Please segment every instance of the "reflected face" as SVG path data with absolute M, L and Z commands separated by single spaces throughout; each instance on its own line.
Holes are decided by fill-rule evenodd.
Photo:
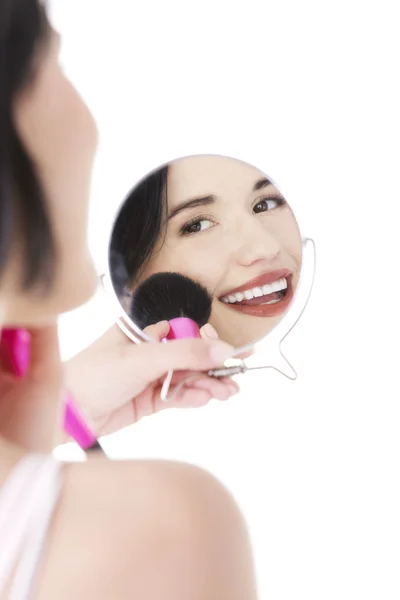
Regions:
M 89 299 L 94 291 L 97 280 L 93 263 L 88 251 L 87 238 L 88 205 L 92 165 L 97 144 L 97 131 L 90 112 L 62 70 L 59 63 L 60 36 L 51 30 L 49 40 L 36 58 L 37 68 L 32 79 L 23 91 L 14 106 L 14 123 L 25 149 L 35 166 L 44 194 L 56 245 L 57 259 L 56 279 L 53 288 L 45 298 L 36 296 L 33 292 L 21 293 L 19 287 L 21 264 L 20 239 L 16 241 L 3 277 L 1 290 L 5 312 L 4 318 L 7 323 L 29 326 L 53 321 L 59 313 L 72 309 Z
M 226 157 L 198 156 L 179 160 L 169 165 L 167 190 L 168 212 L 166 235 L 161 236 L 150 260 L 140 278 L 141 282 L 152 274 L 162 271 L 177 271 L 200 282 L 213 294 L 211 322 L 221 338 L 236 346 L 240 346 L 253 342 L 268 333 L 282 317 L 291 301 L 298 282 L 301 265 L 302 249 L 300 233 L 292 211 L 279 191 L 261 172 L 249 165 Z

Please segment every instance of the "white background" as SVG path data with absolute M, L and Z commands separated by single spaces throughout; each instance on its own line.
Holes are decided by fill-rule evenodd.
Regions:
M 400 439 L 399 380 L 399 167 L 400 151 L 399 36 L 395 2 L 251 0 L 239 1 L 68 0 L 55 2 L 54 20 L 64 36 L 63 58 L 67 70 L 93 110 L 100 129 L 101 142 L 94 182 L 90 230 L 91 245 L 100 271 L 103 267 L 111 219 L 128 189 L 150 169 L 168 159 L 194 152 L 226 153 L 250 161 L 278 181 L 294 208 L 304 233 L 316 240 L 318 265 L 316 283 L 308 309 L 283 348 L 300 375 L 295 384 L 272 371 L 242 378 L 243 393 L 226 404 L 214 403 L 202 410 L 166 411 L 108 439 L 105 446 L 114 457 L 160 457 L 191 461 L 215 473 L 233 492 L 248 519 L 254 546 L 262 600 L 395 599 L 400 598 L 400 497 L 399 474 Z M 67 357 L 101 333 L 113 319 L 100 295 L 91 304 L 62 319 L 62 353 Z

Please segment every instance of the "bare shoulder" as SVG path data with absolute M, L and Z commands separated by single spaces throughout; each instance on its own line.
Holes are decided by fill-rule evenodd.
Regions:
M 252 587 L 251 554 L 245 526 L 238 507 L 229 493 L 213 476 L 195 466 L 164 461 L 110 461 L 97 457 L 86 463 L 67 465 L 65 469 L 63 491 L 50 531 L 39 580 L 38 599 L 62 600 L 73 597 L 87 597 L 102 600 L 141 598 L 147 600 L 191 598 L 212 600 L 214 596 L 222 600 L 226 597 L 231 600 L 256 598 L 247 591 Z M 231 590 L 241 586 L 234 579 L 245 579 L 246 597 L 239 589 L 235 596 Z M 229 564 L 237 572 L 227 584 L 225 570 Z

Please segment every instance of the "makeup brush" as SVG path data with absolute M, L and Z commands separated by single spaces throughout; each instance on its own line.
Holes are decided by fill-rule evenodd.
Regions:
M 171 272 L 160 272 L 151 276 L 139 285 L 132 296 L 130 315 L 136 325 L 143 329 L 166 319 L 170 326 L 170 331 L 166 339 L 196 338 L 201 337 L 200 328 L 208 322 L 211 314 L 212 298 L 208 291 L 200 284 L 190 278 L 179 273 Z
M 130 315 L 134 322 L 142 329 L 165 320 L 169 321 L 170 329 L 168 335 L 162 341 L 186 338 L 201 338 L 200 328 L 208 322 L 211 314 L 212 298 L 208 291 L 197 282 L 188 277 L 178 273 L 170 272 L 160 272 L 151 276 L 138 286 L 132 297 Z M 164 402 L 168 400 L 168 393 L 174 371 L 170 369 L 163 383 L 160 396 Z

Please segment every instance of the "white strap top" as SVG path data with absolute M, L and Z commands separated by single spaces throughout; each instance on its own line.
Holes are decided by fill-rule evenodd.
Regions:
M 32 587 L 50 522 L 60 494 L 62 480 L 61 476 L 62 464 L 51 455 L 37 454 L 28 454 L 17 464 L 4 484 L 0 489 L 0 599 L 13 573 L 9 600 L 31 600 Z

